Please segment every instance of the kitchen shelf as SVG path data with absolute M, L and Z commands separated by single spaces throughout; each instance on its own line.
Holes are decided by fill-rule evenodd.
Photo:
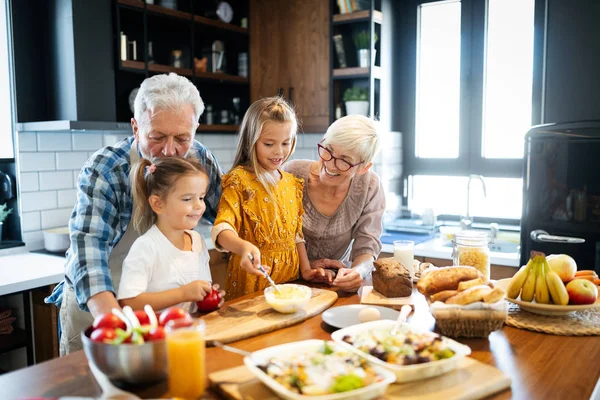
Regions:
M 0 335 L 0 354 L 8 352 L 17 349 L 26 347 L 27 343 L 27 335 L 25 330 L 19 328 L 15 328 L 11 334 L 7 335 Z
M 194 75 L 193 74 L 192 69 L 184 68 L 178 68 L 166 65 L 156 64 L 149 64 L 148 67 L 148 71 L 154 72 L 167 73 L 173 72 L 179 75 L 190 76 Z
M 222 73 L 200 72 L 196 72 L 194 77 L 201 79 L 208 79 L 220 81 L 225 81 L 244 84 L 248 84 L 249 82 L 248 78 L 239 76 Z
M 118 3 L 122 5 L 143 9 L 144 7 L 144 2 L 141 0 L 118 0 Z
M 176 18 L 184 20 L 189 21 L 193 19 L 193 14 L 186 12 L 181 11 L 168 8 L 153 4 L 147 4 L 147 10 L 152 13 Z
M 364 68 L 352 67 L 350 68 L 338 68 L 333 70 L 333 80 L 342 79 L 369 78 L 369 68 Z M 381 73 L 381 68 L 376 66 L 372 68 L 372 72 L 375 79 L 380 79 Z
M 213 124 L 209 125 L 205 124 L 200 124 L 198 127 L 197 132 L 237 132 L 239 129 L 239 125 L 229 124 Z
M 338 25 L 350 23 L 363 22 L 369 22 L 370 20 L 371 14 L 370 10 L 363 10 L 344 14 L 337 14 L 333 15 L 333 25 Z M 383 16 L 382 11 L 374 10 L 373 15 L 373 21 L 376 23 L 381 24 L 383 20 Z
M 138 70 L 144 71 L 145 67 L 145 66 L 144 62 L 140 61 L 126 60 L 125 61 L 121 61 L 121 64 L 122 68 Z
M 240 27 L 239 26 L 212 19 L 197 15 L 194 16 L 194 21 L 201 24 L 211 26 L 220 29 L 234 32 L 248 35 L 248 29 Z

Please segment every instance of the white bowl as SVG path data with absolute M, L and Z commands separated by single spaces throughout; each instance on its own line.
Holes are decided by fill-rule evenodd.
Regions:
M 343 337 L 347 335 L 354 337 L 355 335 L 375 329 L 392 329 L 396 322 L 388 320 L 379 320 L 352 326 L 336 331 L 332 334 L 332 339 L 336 342 L 360 354 L 374 364 L 382 366 L 395 373 L 397 383 L 407 382 L 420 380 L 438 376 L 456 369 L 463 358 L 471 353 L 471 349 L 467 346 L 446 337 L 441 337 L 455 353 L 454 357 L 420 364 L 408 365 L 401 365 L 385 362 L 371 355 L 360 350 L 347 342 L 343 341 Z M 428 332 L 427 330 L 417 328 L 408 324 L 401 325 L 400 331 L 404 329 L 417 333 Z
M 48 251 L 53 252 L 57 252 L 66 251 L 70 246 L 70 236 L 68 227 L 61 227 L 45 230 L 43 232 L 44 244 L 44 248 Z
M 283 359 L 287 359 L 296 354 L 319 351 L 325 341 L 322 340 L 304 340 L 266 348 L 252 353 L 252 357 L 244 357 L 244 363 L 252 373 L 279 396 L 284 399 L 295 400 L 367 400 L 376 398 L 383 396 L 389 385 L 394 382 L 395 378 L 394 374 L 380 366 L 370 363 L 377 374 L 383 378 L 381 381 L 362 388 L 340 393 L 312 396 L 295 393 L 285 387 L 272 378 L 262 370 L 255 365 L 256 361 L 267 360 L 272 358 Z M 331 347 L 335 350 L 348 350 L 333 342 L 328 342 Z
M 304 308 L 309 302 L 312 295 L 312 289 L 306 286 L 295 284 L 280 284 L 276 286 L 284 292 L 287 290 L 294 289 L 298 291 L 298 295 L 288 299 L 276 297 L 274 287 L 270 286 L 264 290 L 264 295 L 268 304 L 277 311 L 281 313 L 293 313 Z

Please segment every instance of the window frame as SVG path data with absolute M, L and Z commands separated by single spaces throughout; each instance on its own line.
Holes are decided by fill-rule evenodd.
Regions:
M 405 117 L 409 117 L 404 125 L 403 134 L 404 181 L 406 187 L 408 175 L 433 175 L 466 176 L 473 174 L 479 174 L 485 177 L 510 178 L 523 178 L 523 159 L 501 159 L 483 158 L 482 153 L 483 135 L 482 130 L 486 32 L 488 1 L 474 0 L 461 0 L 461 35 L 459 145 L 459 157 L 454 159 L 419 158 L 415 156 L 416 134 L 416 114 L 418 49 L 420 10 L 421 4 L 449 2 L 454 0 L 409 0 L 403 11 L 403 22 L 409 24 L 404 31 L 409 36 L 400 42 L 399 53 L 407 55 L 415 54 L 414 60 L 408 57 L 404 58 L 407 63 L 403 80 L 412 79 L 414 90 L 411 94 L 408 86 L 405 94 L 401 96 Z M 547 0 L 535 0 L 534 9 L 534 40 L 532 99 L 532 125 L 540 124 L 543 119 L 543 85 L 545 50 L 545 40 Z

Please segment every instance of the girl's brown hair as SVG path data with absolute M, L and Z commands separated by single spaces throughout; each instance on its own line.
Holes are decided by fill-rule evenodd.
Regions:
M 188 175 L 203 174 L 207 176 L 206 170 L 198 160 L 190 157 L 186 158 L 176 157 L 165 157 L 161 158 L 157 158 L 152 161 L 142 158 L 133 167 L 130 176 L 132 184 L 133 206 L 132 222 L 134 229 L 140 233 L 144 233 L 156 223 L 157 217 L 150 205 L 148 200 L 151 195 L 156 195 L 164 199 L 174 190 L 175 184 L 179 178 Z
M 241 125 L 237 152 L 233 164 L 233 168 L 240 165 L 246 167 L 252 171 L 270 194 L 269 186 L 275 184 L 272 176 L 259 164 L 256 154 L 256 144 L 262 132 L 265 122 L 269 122 L 283 123 L 290 122 L 292 127 L 293 134 L 290 155 L 294 152 L 297 140 L 297 127 L 298 125 L 296 115 L 292 107 L 280 96 L 261 98 L 253 103 L 246 112 Z

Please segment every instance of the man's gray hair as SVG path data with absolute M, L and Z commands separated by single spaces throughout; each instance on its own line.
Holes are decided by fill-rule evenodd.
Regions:
M 144 114 L 148 109 L 152 112 L 158 110 L 171 109 L 178 110 L 188 103 L 193 107 L 195 114 L 195 121 L 198 121 L 204 110 L 204 104 L 201 98 L 198 90 L 193 83 L 186 78 L 173 73 L 156 75 L 144 80 L 141 85 L 134 102 L 134 116 L 139 125 L 144 119 Z

